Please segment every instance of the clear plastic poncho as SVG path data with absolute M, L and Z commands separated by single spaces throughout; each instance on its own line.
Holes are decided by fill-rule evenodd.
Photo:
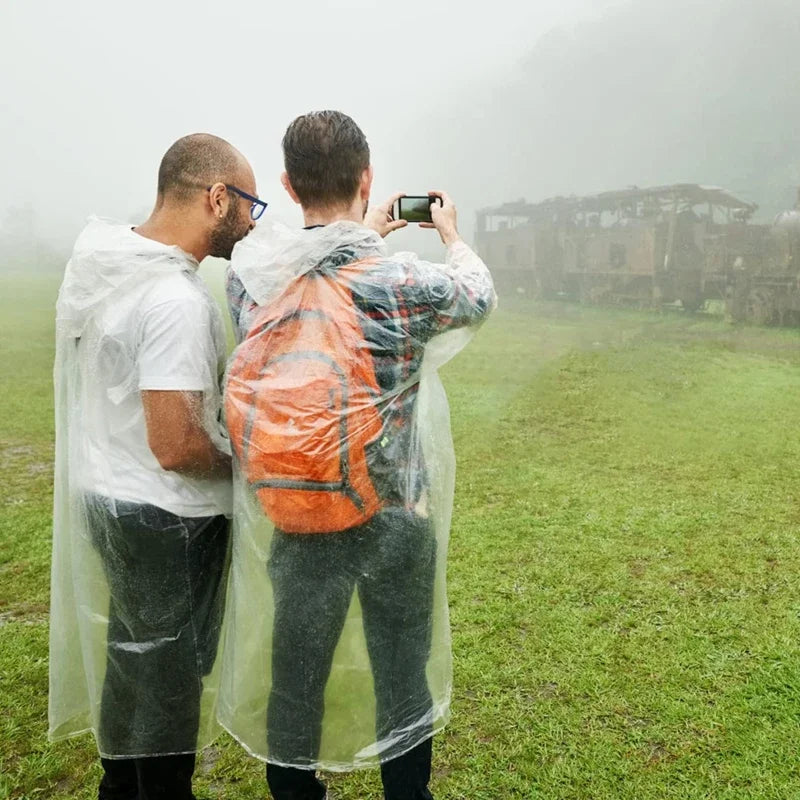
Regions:
M 52 741 L 92 730 L 102 756 L 116 758 L 192 752 L 208 743 L 218 731 L 215 712 L 218 678 L 212 674 L 221 627 L 229 550 L 230 480 L 192 478 L 162 469 L 148 444 L 141 390 L 191 391 L 208 434 L 220 450 L 230 450 L 220 422 L 220 375 L 226 361 L 220 311 L 196 273 L 197 262 L 183 251 L 139 236 L 128 226 L 92 219 L 77 241 L 62 284 L 57 305 L 55 383 L 56 449 L 53 547 L 51 589 L 49 729 Z
M 232 566 L 227 607 L 219 719 L 232 735 L 259 759 L 288 766 L 342 771 L 374 765 L 402 755 L 441 729 L 448 722 L 451 687 L 451 652 L 445 578 L 455 471 L 447 399 L 436 370 L 468 343 L 472 331 L 496 305 L 489 269 L 464 242 L 448 247 L 446 264 L 427 264 L 408 252 L 389 256 L 382 238 L 362 225 L 341 222 L 315 229 L 295 230 L 265 222 L 235 248 L 228 283 L 228 297 L 239 343 L 228 363 L 224 407 L 234 458 L 234 524 Z

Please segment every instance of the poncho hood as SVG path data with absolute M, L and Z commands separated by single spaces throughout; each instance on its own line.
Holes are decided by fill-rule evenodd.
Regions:
M 116 292 L 157 271 L 171 272 L 197 268 L 197 261 L 179 247 L 167 245 L 136 234 L 130 225 L 92 216 L 77 240 L 67 267 L 57 303 L 57 330 L 59 334 L 71 337 L 80 336 L 90 316 Z
M 249 295 L 260 305 L 265 305 L 279 295 L 293 279 L 318 265 L 338 251 L 346 251 L 345 264 L 364 258 L 386 256 L 387 250 L 384 240 L 374 231 L 358 223 L 343 221 L 312 229 L 292 229 L 278 222 L 269 221 L 259 224 L 253 232 L 235 246 L 230 268 L 238 276 Z

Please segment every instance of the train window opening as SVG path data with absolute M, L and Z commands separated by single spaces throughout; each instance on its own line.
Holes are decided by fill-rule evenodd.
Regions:
M 625 245 L 621 243 L 611 243 L 609 247 L 609 264 L 612 269 L 619 269 L 627 265 L 627 250 Z

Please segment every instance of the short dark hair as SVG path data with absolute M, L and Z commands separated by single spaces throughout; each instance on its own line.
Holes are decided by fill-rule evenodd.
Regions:
M 158 173 L 158 197 L 167 197 L 178 202 L 186 202 L 200 189 L 218 182 L 234 184 L 241 165 L 241 157 L 234 147 L 224 139 L 210 134 L 198 133 L 183 137 L 175 142 L 163 156 Z
M 351 202 L 358 188 L 363 171 L 370 166 L 370 152 L 366 137 L 353 119 L 340 111 L 325 110 L 309 113 L 298 117 L 289 125 L 282 141 L 285 169 L 292 187 L 304 207 L 318 208 L 333 207 Z

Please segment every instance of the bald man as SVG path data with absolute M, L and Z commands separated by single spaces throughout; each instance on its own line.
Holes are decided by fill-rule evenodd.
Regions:
M 230 451 L 220 423 L 220 377 L 226 359 L 220 311 L 196 271 L 206 255 L 228 259 L 235 243 L 247 235 L 266 206 L 257 196 L 254 175 L 246 159 L 224 139 L 199 133 L 174 142 L 160 162 L 156 207 L 144 223 L 135 227 L 92 219 L 80 236 L 66 271 L 57 306 L 56 412 L 57 444 L 52 581 L 50 704 L 50 738 L 58 739 L 89 730 L 95 734 L 104 772 L 99 789 L 99 800 L 191 800 L 195 753 L 213 738 L 215 685 L 208 678 L 215 661 L 223 603 L 231 510 Z

